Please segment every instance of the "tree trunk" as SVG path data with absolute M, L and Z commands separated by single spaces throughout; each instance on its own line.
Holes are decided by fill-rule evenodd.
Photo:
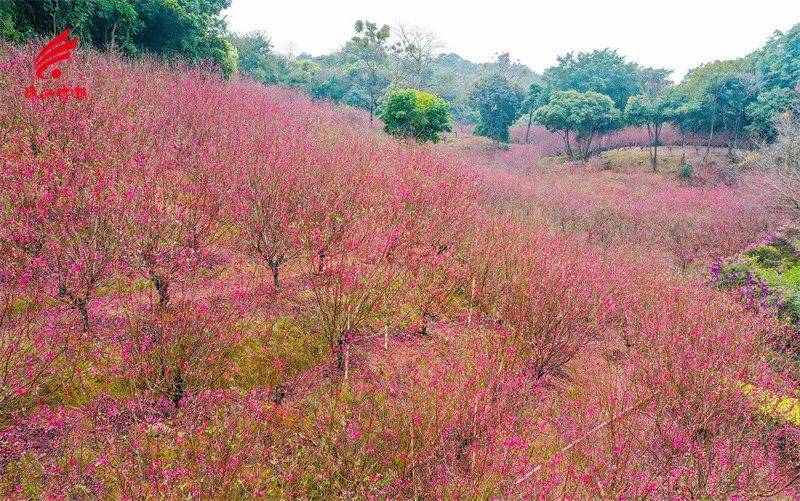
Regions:
M 569 160 L 573 160 L 573 154 L 570 142 L 569 135 L 569 131 L 565 131 L 565 141 L 566 153 Z
M 711 128 L 708 142 L 705 155 L 703 160 L 706 161 L 709 155 L 713 140 L 715 130 L 716 122 L 716 102 L 715 104 L 712 117 Z
M 88 309 L 89 296 L 79 298 L 72 294 L 64 283 L 58 285 L 58 297 L 67 299 L 69 304 L 76 309 L 77 309 L 81 317 L 82 329 L 84 333 L 88 332 L 90 328 L 90 323 Z
M 280 288 L 279 274 L 281 265 L 282 265 L 283 259 L 279 258 L 273 258 L 268 261 L 268 265 L 272 273 L 274 288 Z
M 419 335 L 428 339 L 430 336 L 428 329 L 429 323 L 434 317 L 426 310 L 422 313 L 422 324 L 419 330 Z
M 115 21 L 112 27 L 109 46 L 109 52 L 114 52 L 115 38 L 115 33 L 117 25 L 117 24 Z
M 337 364 L 337 371 L 342 374 L 344 370 L 344 338 L 340 338 L 337 342 L 336 350 Z
M 591 151 L 591 145 L 595 134 L 593 131 L 588 137 L 585 144 L 584 151 L 580 152 L 583 160 L 587 160 L 589 158 Z
M 173 380 L 172 384 L 171 399 L 176 410 L 179 408 L 182 399 L 184 395 L 184 382 L 182 376 L 180 372 L 178 372 Z
M 82 322 L 82 328 L 84 333 L 88 332 L 90 328 L 90 323 L 89 316 L 86 299 L 75 299 L 75 304 L 80 313 Z
M 324 261 L 326 256 L 325 251 L 326 250 L 322 249 L 318 252 L 319 263 L 318 268 L 318 273 L 322 273 L 324 270 Z
M 372 124 L 374 119 L 374 111 L 376 107 L 376 102 L 377 100 L 373 97 L 371 95 L 370 100 L 370 110 L 369 108 L 370 114 L 370 124 Z
M 736 163 L 738 161 L 738 157 L 736 156 L 735 152 L 738 148 L 739 126 L 741 118 L 737 117 L 732 140 L 728 141 L 728 154 L 729 158 L 732 163 Z
M 654 128 L 653 154 L 652 155 L 652 164 L 653 172 L 658 172 L 658 155 L 659 139 L 661 128 L 661 126 L 657 125 Z
M 167 304 L 170 298 L 169 293 L 169 284 L 167 280 L 161 275 L 157 273 L 151 272 L 151 279 L 157 292 L 159 296 L 159 305 L 163 306 Z
M 525 144 L 529 144 L 529 136 L 532 124 L 532 117 L 534 112 L 532 109 L 529 114 L 529 120 L 527 126 L 526 134 L 525 139 Z

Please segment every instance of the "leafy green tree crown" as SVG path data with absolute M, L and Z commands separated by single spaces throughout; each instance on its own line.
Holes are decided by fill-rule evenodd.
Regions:
M 498 74 L 482 77 L 475 85 L 470 95 L 470 101 L 473 107 L 478 111 L 480 118 L 479 124 L 474 133 L 491 138 L 497 141 L 508 142 L 508 127 L 517 120 L 525 94 L 520 87 L 512 83 L 505 77 Z
M 386 101 L 383 112 L 380 117 L 384 123 L 384 129 L 387 133 L 404 138 L 413 138 L 422 143 L 430 141 L 435 143 L 440 140 L 439 133 L 451 130 L 448 112 L 449 107 L 446 102 L 433 94 L 413 89 L 407 89 L 391 92 Z

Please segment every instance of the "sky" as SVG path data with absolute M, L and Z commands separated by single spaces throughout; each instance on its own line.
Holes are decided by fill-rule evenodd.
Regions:
M 316 56 L 334 51 L 352 36 L 354 20 L 365 19 L 392 26 L 402 24 L 423 27 L 437 34 L 448 52 L 454 52 L 473 62 L 492 62 L 498 53 L 509 51 L 513 57 L 539 73 L 556 62 L 556 57 L 567 52 L 614 48 L 627 58 L 645 66 L 674 69 L 674 78 L 678 80 L 690 69 L 704 62 L 740 57 L 758 48 L 777 30 L 787 30 L 800 21 L 800 0 L 577 0 L 521 1 L 499 0 L 481 1 L 406 0 L 400 1 L 360 0 L 289 1 L 251 0 L 232 0 L 231 7 L 225 11 L 231 29 L 236 32 L 262 30 L 268 34 L 277 50 L 297 55 L 304 52 Z

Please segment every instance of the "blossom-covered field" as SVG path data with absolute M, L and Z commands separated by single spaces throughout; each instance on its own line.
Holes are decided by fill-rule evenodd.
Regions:
M 4 497 L 520 498 L 735 498 L 797 496 L 799 426 L 766 397 L 793 397 L 798 384 L 784 358 L 773 356 L 787 334 L 776 321 L 707 286 L 699 270 L 765 236 L 778 222 L 765 201 L 733 184 L 694 186 L 652 173 L 621 174 L 583 166 L 536 167 L 540 154 L 512 158 L 516 148 L 490 157 L 445 146 L 425 148 L 389 139 L 353 109 L 313 102 L 297 93 L 248 81 L 224 81 L 205 71 L 81 52 L 62 81 L 87 88 L 85 101 L 30 101 L 22 92 L 30 82 L 30 51 L 6 47 L 0 106 L 0 218 L 0 491 Z

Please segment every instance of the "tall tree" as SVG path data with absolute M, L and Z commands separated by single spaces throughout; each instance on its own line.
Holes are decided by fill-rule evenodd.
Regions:
M 387 24 L 379 28 L 374 22 L 358 20 L 354 26 L 356 34 L 350 41 L 345 49 L 351 62 L 348 70 L 348 74 L 358 95 L 351 98 L 351 103 L 361 100 L 370 113 L 370 122 L 372 122 L 381 95 L 390 82 L 389 72 L 387 66 L 387 45 L 391 30 Z
M 421 90 L 427 90 L 429 86 L 427 81 L 430 77 L 429 70 L 439 50 L 443 49 L 443 44 L 434 33 L 419 27 L 411 27 L 400 24 L 398 28 L 397 41 L 390 48 L 397 61 L 403 76 L 408 86 Z
M 532 83 L 529 87 L 528 92 L 521 106 L 521 113 L 528 113 L 528 120 L 525 138 L 525 144 L 529 142 L 530 131 L 532 126 L 534 114 L 539 107 L 546 103 L 549 98 L 549 90 L 538 83 Z
M 749 120 L 748 131 L 761 139 L 774 140 L 777 136 L 776 123 L 779 116 L 784 113 L 797 108 L 800 103 L 800 23 L 786 33 L 778 32 L 766 43 L 764 47 L 748 57 L 753 61 L 753 67 L 759 80 L 759 89 L 755 101 L 750 104 L 747 112 Z
M 681 91 L 696 103 L 694 113 L 686 114 L 682 119 L 682 128 L 691 129 L 695 132 L 703 132 L 707 134 L 706 156 L 708 155 L 716 137 L 721 132 L 726 132 L 728 137 L 728 145 L 733 157 L 733 149 L 737 146 L 741 133 L 748 125 L 747 109 L 756 97 L 755 80 L 749 60 L 736 60 L 734 61 L 720 61 L 703 65 L 690 71 L 679 86 Z
M 281 56 L 273 52 L 271 42 L 265 33 L 256 31 L 245 34 L 232 36 L 231 40 L 238 53 L 238 66 L 241 73 L 263 83 L 272 84 L 280 82 L 287 71 L 287 61 Z
M 638 81 L 642 94 L 650 96 L 656 96 L 663 90 L 673 84 L 670 78 L 673 71 L 668 69 L 644 67 L 638 67 L 636 72 Z
M 496 61 L 493 65 L 496 73 L 508 79 L 512 82 L 519 85 L 532 73 L 530 69 L 518 60 L 512 60 L 510 52 L 498 53 Z
M 634 63 L 627 61 L 614 50 L 604 49 L 591 52 L 569 53 L 558 58 L 558 64 L 545 70 L 544 79 L 551 88 L 558 90 L 574 90 L 580 92 L 591 91 L 607 95 L 611 98 L 617 108 L 624 108 L 630 96 L 640 93 L 638 66 Z
M 660 144 L 660 135 L 664 124 L 677 118 L 681 112 L 684 102 L 680 93 L 676 92 L 674 88 L 666 87 L 654 95 L 643 94 L 630 97 L 624 111 L 624 117 L 627 124 L 646 127 L 651 144 L 649 152 L 652 167 L 654 172 L 658 170 L 658 148 Z
M 498 142 L 508 142 L 508 128 L 519 116 L 520 107 L 525 96 L 524 91 L 518 86 L 512 83 L 506 78 L 498 74 L 482 77 L 475 85 L 470 95 L 470 101 L 480 116 L 480 122 L 475 131 L 476 134 L 488 137 Z
M 594 138 L 617 129 L 621 126 L 621 114 L 615 107 L 611 98 L 605 95 L 591 91 L 583 93 L 572 90 L 553 92 L 548 103 L 537 110 L 534 118 L 536 122 L 561 135 L 565 144 L 565 152 L 568 158 L 572 159 L 576 158 L 587 159 L 592 152 L 592 146 Z M 577 147 L 577 156 L 572 146 L 571 137 L 573 133 Z

